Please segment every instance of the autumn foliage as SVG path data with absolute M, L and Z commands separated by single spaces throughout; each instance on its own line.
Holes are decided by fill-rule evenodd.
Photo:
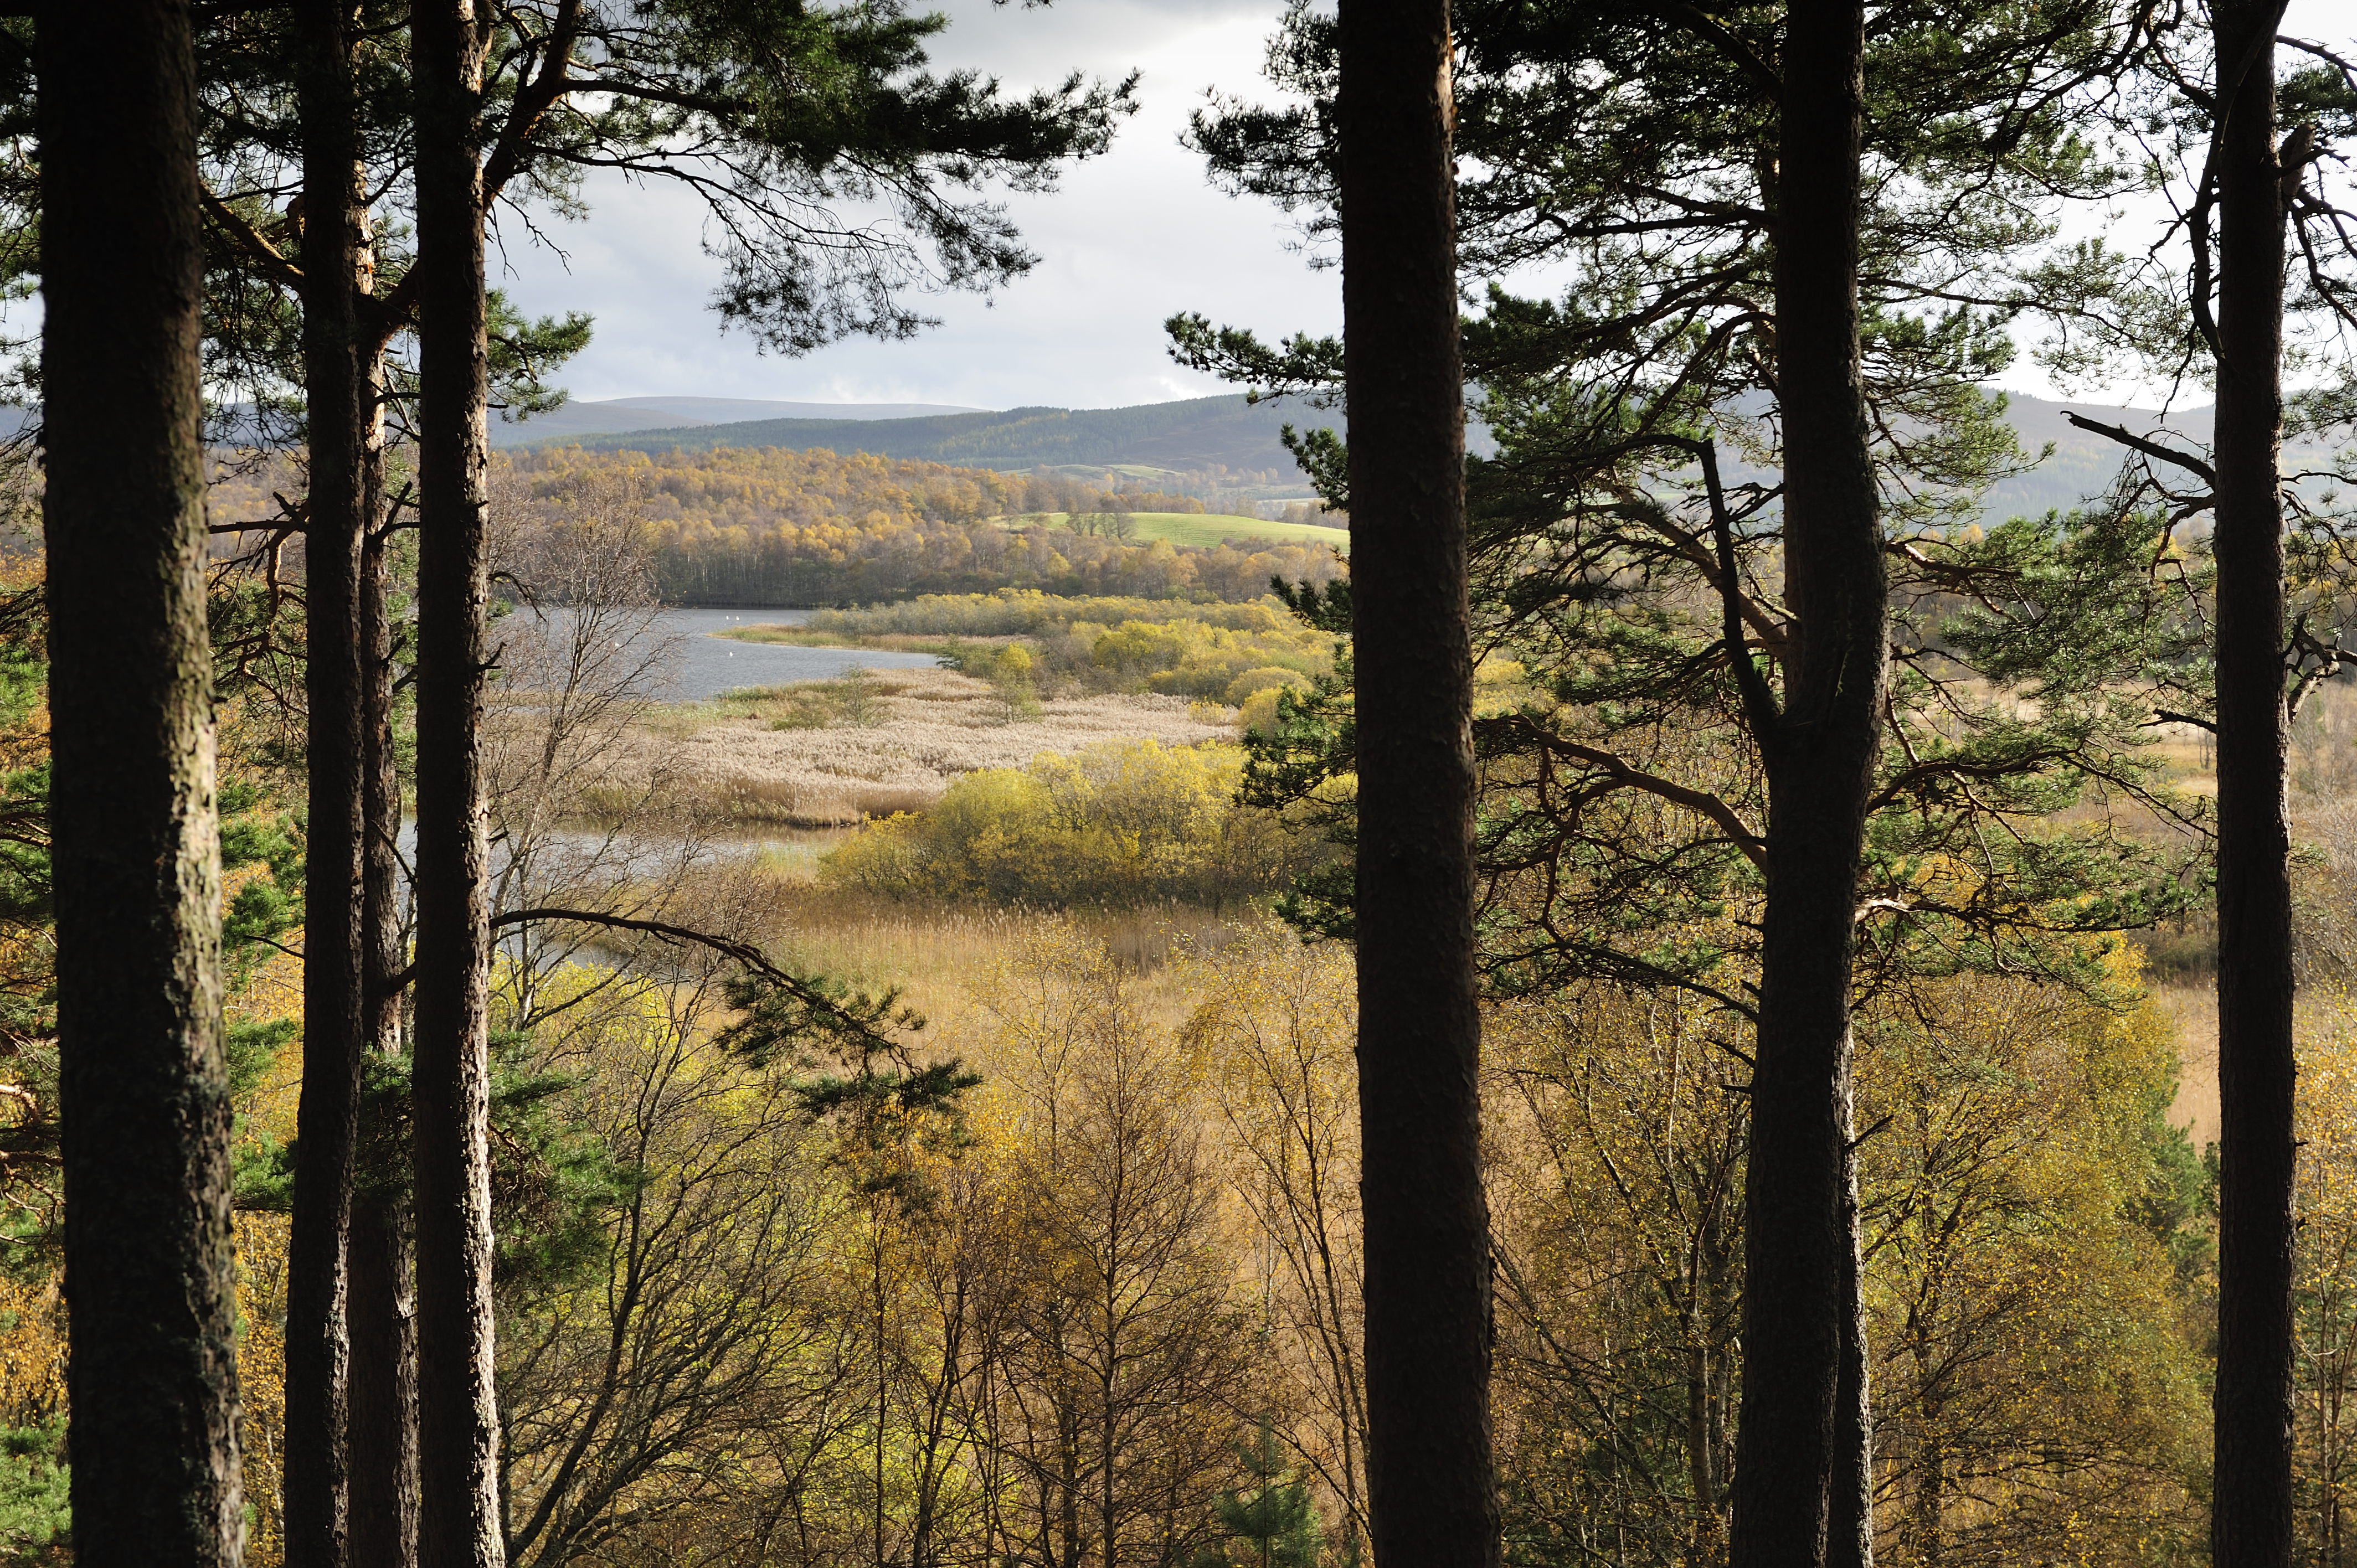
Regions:
M 1049 518 L 1113 516 L 1134 510 L 1201 511 L 1200 500 L 1152 492 L 1103 492 L 1051 473 L 1024 475 L 826 450 L 722 449 L 696 452 L 592 454 L 569 448 L 514 454 L 506 459 L 499 496 L 519 521 L 558 510 L 546 504 L 589 485 L 627 489 L 630 511 L 652 532 L 662 597 L 671 604 L 820 605 L 1014 585 L 1067 594 L 1183 594 L 1227 599 L 1257 599 L 1274 575 L 1326 579 L 1338 571 L 1333 553 L 1325 547 L 1244 540 L 1207 549 L 1127 543 L 1101 529 L 1084 532 Z

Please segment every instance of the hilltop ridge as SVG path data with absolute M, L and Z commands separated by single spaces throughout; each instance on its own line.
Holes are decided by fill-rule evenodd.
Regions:
M 776 405 L 837 410 L 828 417 L 720 418 L 739 406 L 725 400 L 646 398 L 573 405 L 501 431 L 501 445 L 511 446 L 577 446 L 593 452 L 778 447 L 859 453 L 1007 472 L 1043 467 L 1148 479 L 1157 475 L 1234 475 L 1238 504 L 1254 496 L 1308 495 L 1308 481 L 1278 438 L 1282 425 L 1341 427 L 1342 414 L 1290 398 L 1253 403 L 1232 394 L 1105 409 L 1030 406 L 1000 411 L 958 410 L 938 405 Z M 2205 406 L 2168 412 L 2008 392 L 2007 417 L 2032 455 L 2050 443 L 2054 451 L 2034 469 L 1994 487 L 1985 510 L 1996 517 L 2071 507 L 2104 487 L 2124 454 L 2117 445 L 2068 423 L 2066 410 L 2143 434 L 2163 429 L 2197 446 L 2208 441 L 2211 411 Z M 559 422 L 577 409 L 582 420 L 619 413 L 644 419 L 694 406 L 716 416 L 694 422 L 582 433 Z M 1496 450 L 1485 427 L 1469 429 L 1469 447 L 1481 456 Z
M 1221 468 L 1299 472 L 1278 437 L 1282 425 L 1340 424 L 1340 414 L 1288 399 L 1249 403 L 1241 393 L 1109 409 L 1072 409 L 1036 406 L 1000 411 L 936 412 L 910 417 L 770 418 L 578 435 L 553 428 L 544 436 L 530 435 L 548 415 L 509 428 L 506 446 L 578 445 L 590 451 L 644 449 L 651 444 L 690 451 L 741 446 L 819 447 L 997 469 L 1069 467 L 1112 468 L 1131 466 L 1178 472 Z
M 651 430 L 669 433 L 714 425 L 790 419 L 853 423 L 984 412 L 961 405 L 912 403 L 845 403 L 687 396 L 637 396 L 597 401 L 569 400 L 555 410 L 514 421 L 503 415 L 493 421 L 489 434 L 493 446 L 509 447 Z

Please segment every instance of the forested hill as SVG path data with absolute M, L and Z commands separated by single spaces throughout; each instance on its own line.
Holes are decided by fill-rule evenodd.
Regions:
M 2016 392 L 2008 394 L 2007 416 L 2024 450 L 2032 456 L 2050 444 L 2054 452 L 2030 472 L 1998 482 L 1985 499 L 1984 512 L 1995 519 L 2068 509 L 2103 491 L 2118 470 L 2126 450 L 2111 440 L 2070 424 L 2065 411 L 2196 451 L 2206 449 L 2211 435 L 2212 412 L 2208 406 L 2180 409 L 2167 414 L 2149 409 L 2103 405 L 2084 401 L 2052 401 Z
M 1278 440 L 1281 425 L 1340 424 L 1340 415 L 1287 400 L 1250 404 L 1241 393 L 1113 409 L 1077 410 L 1043 407 L 883 420 L 772 419 L 588 435 L 551 435 L 550 440 L 596 450 L 704 450 L 725 447 L 822 448 L 1004 470 L 1039 467 L 1139 465 L 1172 470 L 1294 470 L 1293 459 Z
M 535 439 L 529 423 L 509 432 L 509 445 L 577 446 L 592 451 L 696 452 L 730 448 L 823 449 L 1002 471 L 1049 467 L 1149 467 L 1184 474 L 1263 470 L 1291 477 L 1300 472 L 1277 435 L 1283 424 L 1342 426 L 1340 411 L 1313 408 L 1292 399 L 1248 404 L 1242 394 L 1109 409 L 1024 408 L 1000 412 L 968 412 L 905 418 L 768 419 L 576 435 L 580 421 Z M 2102 489 L 2119 465 L 2122 448 L 2064 420 L 2066 409 L 2145 435 L 2164 429 L 2199 447 L 2209 435 L 2209 409 L 2188 409 L 2167 418 L 2152 411 L 2010 393 L 2007 412 L 2025 449 L 2033 454 L 2051 442 L 2054 453 L 2033 472 L 2000 482 L 1986 499 L 1992 518 L 2068 508 Z M 1483 456 L 1494 449 L 1485 428 L 1469 429 L 1469 446 Z
M 597 401 L 568 400 L 556 409 L 513 419 L 506 413 L 490 422 L 490 439 L 495 448 L 545 444 L 562 438 L 659 430 L 667 433 L 700 426 L 786 420 L 862 421 L 902 419 L 985 412 L 966 405 L 927 403 L 813 403 L 694 396 L 655 396 Z

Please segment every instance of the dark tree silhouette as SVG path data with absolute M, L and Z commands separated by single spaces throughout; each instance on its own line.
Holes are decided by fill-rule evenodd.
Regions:
M 350 1568 L 414 1568 L 416 1559 L 418 1465 L 415 1314 L 406 1163 L 393 1148 L 405 1123 L 390 1100 L 379 1096 L 360 1129 L 382 1164 L 352 1197 L 347 1307 L 350 1343 Z M 363 884 L 364 1036 L 381 1058 L 397 1058 L 402 1052 L 403 989 L 397 979 L 408 963 L 400 899 L 404 873 L 395 835 L 403 814 L 394 711 L 395 659 L 391 520 L 385 517 L 382 402 L 371 408 L 364 443 L 366 520 L 358 600 L 363 658 Z M 383 375 L 381 349 L 369 360 L 371 400 Z
M 243 1530 L 237 1426 L 227 1076 L 223 1057 L 210 652 L 207 635 L 195 61 L 188 7 L 166 0 L 100 6 L 69 2 L 41 6 L 37 21 L 41 145 L 47 542 L 51 618 L 52 808 L 67 1227 L 64 1267 L 73 1322 L 70 1384 L 75 1561 L 101 1568 L 235 1564 Z
M 2282 1568 L 2292 1560 L 2292 1340 L 2294 1125 L 2293 956 L 2286 774 L 2288 732 L 2285 673 L 2285 544 L 2280 469 L 2286 207 L 2277 164 L 2275 35 L 2281 11 L 2274 0 L 2218 0 L 2212 11 L 2217 117 L 2211 143 L 2217 212 L 2214 445 L 2215 670 L 2218 796 L 2217 857 L 2220 1138 L 2218 1369 L 2214 1395 L 2213 1561 L 2222 1568 Z
M 285 1329 L 285 1461 L 283 1517 L 287 1561 L 296 1568 L 343 1568 L 347 1541 L 347 1247 L 361 1065 L 366 1044 L 362 938 L 364 689 L 358 582 L 371 510 L 367 413 L 373 393 L 360 309 L 362 271 L 369 255 L 347 5 L 340 0 L 305 0 L 294 15 L 305 182 L 301 291 L 310 477 L 306 512 L 306 656 L 308 786 L 305 902 L 304 1049 Z
M 1781 706 L 1748 657 L 1734 660 L 1770 785 L 1747 1223 L 1744 1378 L 1732 1494 L 1731 1561 L 1739 1566 L 1870 1561 L 1864 1372 L 1858 1297 L 1856 1174 L 1850 1156 L 1850 1000 L 1859 865 L 1888 677 L 1888 594 L 1861 372 L 1858 274 L 1865 11 L 1859 0 L 1796 0 L 1790 9 L 1782 58 L 1774 275 L 1784 446 L 1785 594 L 1793 617 Z
M 488 938 L 480 744 L 488 588 L 484 479 L 488 455 L 483 178 L 477 153 L 477 105 L 483 83 L 483 43 L 469 0 L 429 0 L 413 9 L 411 27 L 417 152 L 417 255 L 413 270 L 419 338 L 416 842 L 414 879 L 417 928 L 413 1058 L 413 1122 L 420 1455 L 419 1558 L 429 1568 L 497 1568 L 505 1561 L 498 1504 L 488 1126 Z
M 1345 0 L 1340 16 L 1339 145 L 1357 686 L 1359 1060 L 1363 1160 L 1369 1497 L 1377 1561 L 1419 1568 L 1482 1568 L 1500 1560 L 1499 1519 L 1491 1465 L 1489 1234 L 1479 1150 L 1479 1043 L 1473 923 L 1471 676 L 1447 0 Z
M 349 1331 L 352 1348 L 349 1385 L 350 1568 L 412 1568 L 417 1560 L 417 1405 L 414 1299 L 405 1208 L 398 1196 L 363 1191 L 355 1197 L 349 1247 Z

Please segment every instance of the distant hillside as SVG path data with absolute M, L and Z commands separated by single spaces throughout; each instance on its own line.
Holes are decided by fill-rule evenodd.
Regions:
M 1250 404 L 1239 394 L 1114 409 L 1077 410 L 1041 407 L 890 419 L 786 418 L 678 426 L 571 438 L 590 450 L 745 447 L 823 448 L 1006 470 L 1040 467 L 1132 465 L 1173 471 L 1228 469 L 1298 471 L 1277 438 L 1281 425 L 1340 424 L 1339 415 L 1286 401 Z M 559 433 L 545 438 L 524 437 L 533 446 L 567 439 Z
M 1288 401 L 1250 404 L 1235 394 L 1114 409 L 1032 408 L 893 417 L 771 418 L 632 429 L 589 435 L 515 426 L 506 444 L 577 445 L 593 451 L 744 448 L 827 449 L 1006 471 L 1039 467 L 1125 468 L 1197 476 L 1218 469 L 1300 474 L 1276 434 L 1283 424 L 1342 426 L 1340 413 Z M 1995 518 L 2071 507 L 2101 491 L 2116 470 L 2124 449 L 2067 423 L 2065 409 L 2144 434 L 2163 428 L 2198 448 L 2209 439 L 2210 412 L 2205 406 L 2164 415 L 2153 411 L 2011 393 L 2008 413 L 2025 448 L 2034 453 L 2050 441 L 2055 450 L 2037 469 L 1996 487 L 1985 510 Z M 689 400 L 647 400 L 566 406 L 589 419 L 598 410 L 682 408 Z M 1475 429 L 1470 443 L 1477 452 L 1491 449 L 1485 430 Z
M 2212 414 L 2208 405 L 2168 413 L 2079 400 L 2053 400 L 2007 391 L 2007 415 L 2025 456 L 2035 458 L 2049 446 L 2052 450 L 2029 471 L 1996 483 L 1982 499 L 1981 517 L 1990 524 L 2015 516 L 2035 517 L 2083 505 L 2105 493 L 2131 452 L 2121 444 L 2071 424 L 2065 413 L 2076 413 L 2093 422 L 2118 426 L 2140 436 L 2153 436 L 2194 454 L 2207 451 Z M 1774 482 L 1775 475 L 1722 456 L 1723 471 L 1729 482 Z
M 2192 451 L 2205 451 L 2212 432 L 2212 410 L 2207 406 L 2179 410 L 2165 414 L 2154 410 L 2112 406 L 2073 400 L 2057 401 L 2008 392 L 2007 415 L 2024 449 L 2033 456 L 2050 442 L 2054 452 L 2033 471 L 1995 486 L 1984 503 L 1984 513 L 1993 518 L 2040 515 L 2050 510 L 2068 510 L 2103 492 L 2116 474 L 2128 450 L 2112 440 L 2074 426 L 2063 416 L 2067 411 L 2101 423 L 2119 425 L 2138 435 L 2160 435 Z
M 1042 467 L 1083 475 L 1089 484 L 1193 495 L 1211 511 L 1249 512 L 1271 497 L 1307 497 L 1310 487 L 1276 436 L 1282 424 L 1341 426 L 1340 413 L 1286 401 L 1250 404 L 1237 394 L 1113 409 L 1026 408 L 1002 412 L 952 410 L 926 404 L 802 404 L 716 399 L 657 397 L 573 403 L 519 425 L 495 427 L 499 446 L 544 449 L 575 446 L 599 453 L 783 449 L 873 455 L 982 470 L 1027 473 Z M 2066 410 L 2144 435 L 2160 431 L 2196 452 L 2207 448 L 2212 417 L 2207 406 L 2159 412 L 2009 392 L 2008 416 L 2029 453 L 2051 443 L 2054 450 L 2036 469 L 1996 486 L 1983 507 L 1990 520 L 2071 508 L 2102 493 L 2117 471 L 2126 449 L 2067 422 Z M 0 436 L 25 422 L 23 411 L 0 408 Z M 794 417 L 743 418 L 747 410 L 792 411 Z M 1476 452 L 1494 449 L 1478 426 L 1469 435 Z
M 500 416 L 492 421 L 489 435 L 493 446 L 509 447 L 658 428 L 670 431 L 737 422 L 808 420 L 837 423 L 894 420 L 979 412 L 957 405 L 918 403 L 832 403 L 718 398 L 655 396 L 587 402 L 569 401 L 554 411 L 514 422 Z

